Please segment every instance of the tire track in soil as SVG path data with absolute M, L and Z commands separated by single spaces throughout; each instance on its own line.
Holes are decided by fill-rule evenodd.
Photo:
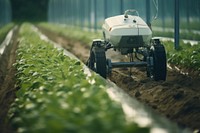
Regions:
M 145 68 L 132 68 L 132 77 L 129 76 L 129 69 L 125 68 L 121 68 L 119 69 L 113 69 L 112 73 L 108 78 L 115 83 L 121 88 L 127 92 L 130 96 L 135 97 L 140 101 L 149 106 L 159 113 L 177 123 L 183 128 L 187 127 L 193 129 L 193 130 L 198 129 L 200 132 L 200 81 L 200 77 L 191 77 L 183 75 L 178 72 L 174 70 L 168 70 L 167 79 L 166 81 L 162 81 L 156 82 L 151 79 L 146 78 Z M 89 49 L 88 45 L 83 44 L 80 42 L 74 41 L 61 35 L 52 32 L 44 28 L 40 27 L 38 28 L 52 40 L 62 45 L 63 47 L 71 52 L 84 62 L 88 59 L 89 53 Z M 118 58 L 121 58 L 120 54 Z
M 11 45 L 9 45 L 10 49 L 10 51 L 8 51 L 4 54 L 2 60 L 1 58 L 1 63 L 5 65 L 4 66 L 0 66 L 3 73 L 0 73 L 1 78 L 0 85 L 0 131 L 1 133 L 14 132 L 9 124 L 9 121 L 6 120 L 6 117 L 9 109 L 16 96 L 15 95 L 16 90 L 17 88 L 15 86 L 15 75 L 16 71 L 13 65 L 15 63 L 16 59 L 16 57 L 17 41 L 19 27 L 14 31 L 13 36 L 11 41 Z

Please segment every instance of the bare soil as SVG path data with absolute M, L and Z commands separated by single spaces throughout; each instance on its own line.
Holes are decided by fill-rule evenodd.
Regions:
M 15 74 L 16 72 L 14 66 L 13 68 L 13 64 L 16 60 L 17 39 L 18 33 L 18 28 L 15 32 L 14 30 L 14 35 L 12 38 L 11 43 L 3 55 L 0 61 L 0 100 L 0 132 L 3 133 L 12 132 L 12 130 L 6 117 L 9 109 L 11 105 L 15 98 L 16 87 L 15 86 Z
M 168 69 L 167 80 L 163 81 L 156 82 L 151 79 L 147 78 L 146 75 L 145 68 L 132 68 L 131 74 L 132 76 L 129 75 L 129 68 L 123 68 L 119 69 L 113 69 L 112 73 L 108 78 L 115 83 L 124 90 L 132 97 L 136 97 L 140 101 L 145 104 L 151 107 L 156 111 L 166 117 L 173 121 L 178 123 L 181 127 L 186 128 L 184 127 L 190 128 L 194 130 L 197 129 L 200 131 L 200 77 L 196 76 L 197 75 L 191 76 L 184 75 L 177 71 L 176 70 Z M 58 34 L 49 31 L 49 30 L 39 27 L 41 31 L 45 34 L 52 40 L 62 45 L 66 49 L 70 51 L 85 63 L 88 58 L 89 54 L 89 49 L 88 45 L 70 39 Z M 108 52 L 109 57 L 115 60 L 116 58 L 121 59 L 122 57 L 118 54 L 113 55 L 111 52 Z

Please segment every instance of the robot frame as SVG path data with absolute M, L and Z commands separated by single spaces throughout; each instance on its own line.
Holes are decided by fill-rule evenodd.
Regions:
M 167 67 L 166 66 L 166 54 L 164 46 L 160 42 L 159 38 L 152 38 L 152 31 L 150 27 L 140 18 L 138 12 L 135 10 L 126 10 L 124 15 L 115 16 L 105 19 L 105 22 L 102 27 L 104 40 L 98 39 L 93 40 L 88 61 L 87 60 L 87 65 L 90 69 L 94 71 L 103 77 L 106 78 L 108 74 L 112 71 L 113 68 L 128 67 L 146 67 L 147 76 L 157 81 L 162 80 L 166 80 Z M 130 62 L 113 62 L 109 59 L 106 58 L 106 51 L 112 48 L 116 51 L 118 51 L 123 55 L 129 55 L 130 59 Z M 136 13 L 138 15 L 128 15 L 132 12 Z M 138 61 L 134 61 L 134 54 L 137 60 Z M 140 55 L 140 59 L 139 56 L 137 56 Z

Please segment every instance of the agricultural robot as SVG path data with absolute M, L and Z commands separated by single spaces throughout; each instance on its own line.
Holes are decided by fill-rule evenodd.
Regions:
M 152 38 L 152 31 L 150 27 L 140 18 L 138 12 L 135 10 L 126 10 L 124 15 L 120 15 L 107 18 L 104 23 L 102 27 L 104 40 L 98 39 L 93 40 L 88 61 L 87 62 L 87 66 L 94 71 L 103 77 L 106 78 L 108 74 L 112 71 L 113 68 L 128 67 L 146 67 L 147 76 L 157 81 L 160 80 L 166 80 L 166 73 L 167 69 L 166 64 L 166 54 L 165 49 L 163 45 L 158 38 Z M 106 51 L 109 49 L 114 49 L 112 50 L 117 51 L 122 55 L 126 55 L 130 57 L 130 61 L 114 62 L 106 58 Z M 136 15 L 130 15 L 134 13 Z

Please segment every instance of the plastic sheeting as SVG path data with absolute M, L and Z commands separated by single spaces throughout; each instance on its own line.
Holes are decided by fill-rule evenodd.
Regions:
M 0 27 L 1 27 L 10 22 L 11 20 L 11 5 L 9 0 L 0 0 Z
M 86 27 L 96 29 L 100 28 L 105 18 L 116 15 L 123 14 L 126 9 L 136 9 L 144 20 L 150 19 L 149 21 L 155 26 L 162 27 L 163 29 L 168 28 L 174 28 L 174 0 L 83 0 L 49 0 L 48 11 L 48 21 L 54 23 L 64 24 L 82 27 Z M 194 0 L 190 1 L 188 0 L 181 0 L 179 5 L 180 13 L 180 27 L 185 29 L 192 30 L 198 29 L 198 23 L 200 23 L 200 0 Z M 157 16 L 157 20 L 155 22 L 153 18 Z M 158 13 L 157 9 L 158 7 Z

